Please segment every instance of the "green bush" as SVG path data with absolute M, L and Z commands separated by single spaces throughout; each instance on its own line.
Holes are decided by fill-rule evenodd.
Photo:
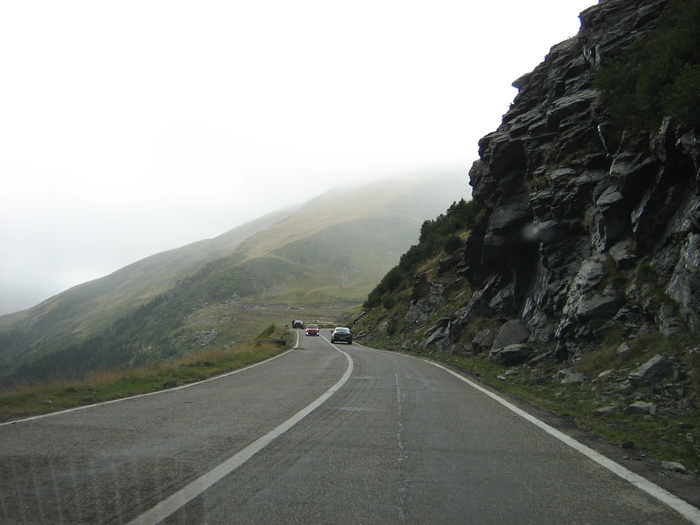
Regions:
M 270 324 L 258 337 L 258 339 L 263 339 L 268 338 L 275 332 L 276 328 L 275 324 Z
M 659 18 L 657 28 L 648 36 L 639 40 L 622 55 L 604 63 L 596 74 L 595 86 L 603 90 L 608 115 L 618 128 L 641 124 L 655 126 L 666 116 L 673 116 L 679 123 L 689 126 L 700 127 L 700 29 L 700 0 L 672 0 Z
M 693 382 L 697 388 L 700 388 L 700 351 L 694 350 L 690 355 L 689 359 L 690 369 L 690 377 L 692 378 Z
M 663 105 L 668 109 L 669 114 L 678 120 L 694 126 L 700 126 L 700 64 L 685 64 L 674 83 L 673 89 L 665 96 Z
M 453 252 L 461 248 L 463 244 L 463 242 L 460 236 L 456 234 L 451 234 L 446 240 L 444 246 L 444 250 L 449 253 Z
M 390 270 L 371 293 L 363 304 L 363 309 L 370 309 L 382 305 L 388 310 L 396 304 L 395 298 L 386 297 L 387 294 L 394 294 L 411 286 L 413 278 L 417 270 L 422 264 L 441 251 L 452 252 L 463 246 L 463 242 L 457 232 L 469 230 L 476 224 L 482 209 L 476 202 L 462 199 L 450 206 L 445 214 L 441 214 L 434 220 L 427 220 L 422 225 L 418 244 L 413 246 L 401 256 L 399 264 Z

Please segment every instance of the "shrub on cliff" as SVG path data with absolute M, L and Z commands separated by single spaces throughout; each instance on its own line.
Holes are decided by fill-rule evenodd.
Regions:
M 621 129 L 631 124 L 656 125 L 666 116 L 673 116 L 679 123 L 693 127 L 700 127 L 700 0 L 672 0 L 659 18 L 657 28 L 648 36 L 639 40 L 625 54 L 603 63 L 596 76 L 596 85 L 604 91 L 607 110 L 614 123 Z
M 388 310 L 394 301 L 388 295 L 410 287 L 417 268 L 426 261 L 441 251 L 451 252 L 457 250 L 463 243 L 456 232 L 470 230 L 476 223 L 482 208 L 474 201 L 466 201 L 462 199 L 458 202 L 454 202 L 445 213 L 440 215 L 434 220 L 427 220 L 422 225 L 418 244 L 412 246 L 406 253 L 401 256 L 399 264 L 390 270 L 375 288 L 371 291 L 363 306 L 366 310 L 383 304 Z

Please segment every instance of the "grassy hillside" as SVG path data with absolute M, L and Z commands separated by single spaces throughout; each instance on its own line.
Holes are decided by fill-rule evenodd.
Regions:
M 79 285 L 57 295 L 28 310 L 0 317 L 0 365 L 5 365 L 12 354 L 8 347 L 20 348 L 31 353 L 34 348 L 52 349 L 103 330 L 118 319 L 170 289 L 183 277 L 193 274 L 211 260 L 232 254 L 240 243 L 258 231 L 266 228 L 284 218 L 291 210 L 286 210 L 270 214 L 232 230 L 214 239 L 206 240 L 154 255 L 125 267 L 105 277 Z
M 361 187 L 342 189 L 319 196 L 296 210 L 273 214 L 213 239 L 146 258 L 106 277 L 68 290 L 32 309 L 0 319 L 0 362 L 6 379 L 32 380 L 80 375 L 99 368 L 142 364 L 206 349 L 225 348 L 249 340 L 272 321 L 281 326 L 293 318 L 336 319 L 346 309 L 359 304 L 406 249 L 417 240 L 421 222 L 440 213 L 467 188 L 464 176 L 444 176 L 387 182 Z

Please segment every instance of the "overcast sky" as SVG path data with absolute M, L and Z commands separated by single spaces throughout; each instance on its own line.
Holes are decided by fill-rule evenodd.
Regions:
M 333 187 L 400 175 L 463 170 L 468 197 L 468 170 L 477 156 L 477 140 L 497 127 L 517 92 L 510 83 L 539 64 L 553 45 L 578 33 L 578 14 L 596 0 L 493 0 L 472 3 L 465 0 L 233 0 L 227 1 L 121 0 L 4 1 L 0 5 L 0 154 L 0 314 L 29 307 L 69 287 L 102 276 L 152 254 L 217 235 L 268 212 L 309 199 Z

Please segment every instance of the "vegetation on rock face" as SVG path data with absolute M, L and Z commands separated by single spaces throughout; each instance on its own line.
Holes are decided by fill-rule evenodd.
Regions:
M 416 269 L 437 254 L 443 251 L 449 253 L 453 252 L 463 246 L 463 239 L 459 236 L 470 230 L 477 220 L 481 210 L 481 206 L 474 201 L 466 201 L 462 199 L 458 202 L 454 202 L 445 213 L 440 215 L 434 220 L 426 220 L 421 227 L 419 240 L 418 244 L 412 246 L 406 253 L 401 256 L 399 264 L 390 270 L 380 282 L 370 293 L 362 307 L 369 309 L 377 306 L 383 302 L 387 304 L 395 300 L 395 296 L 402 290 L 410 288 Z
M 660 17 L 655 31 L 646 37 L 641 38 L 629 50 L 613 60 L 602 63 L 595 82 L 606 94 L 605 101 L 611 118 L 621 128 L 637 122 L 657 126 L 665 115 L 673 117 L 680 123 L 692 127 L 700 127 L 700 0 L 672 0 Z

